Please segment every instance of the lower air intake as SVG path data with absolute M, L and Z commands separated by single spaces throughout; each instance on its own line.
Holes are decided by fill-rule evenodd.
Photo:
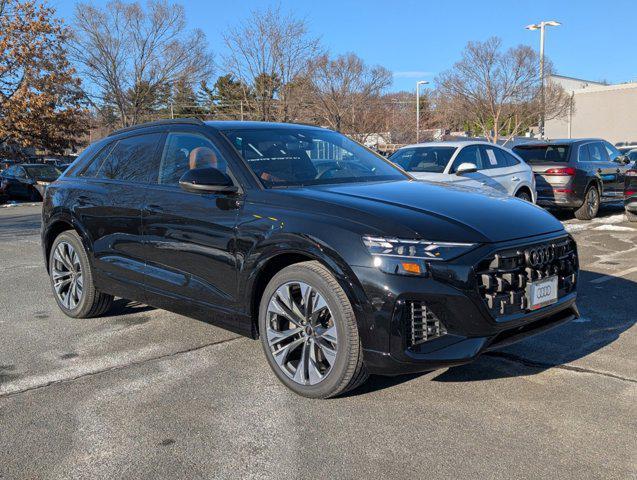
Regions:
M 411 331 L 410 346 L 414 346 L 444 335 L 447 333 L 445 326 L 438 318 L 423 302 L 416 301 L 412 301 L 407 303 L 407 312 L 409 316 Z

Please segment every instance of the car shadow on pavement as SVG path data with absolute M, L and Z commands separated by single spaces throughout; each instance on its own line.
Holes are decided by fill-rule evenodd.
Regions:
M 637 289 L 637 283 L 622 277 L 608 276 L 595 272 L 580 270 L 579 287 L 577 304 L 581 314 L 580 318 L 507 347 L 484 354 L 473 362 L 463 365 L 449 368 L 432 377 L 430 381 L 443 382 L 467 382 L 533 375 L 554 367 L 570 363 L 587 356 L 603 348 L 617 340 L 623 332 L 633 327 L 637 320 L 635 293 Z M 411 380 L 425 373 L 391 377 L 373 376 L 361 387 L 349 394 L 358 395 L 388 388 Z
M 113 303 L 113 305 L 106 315 L 103 316 L 107 317 L 122 316 L 132 314 L 145 312 L 155 310 L 155 307 L 150 306 L 139 302 L 125 299 L 116 299 Z

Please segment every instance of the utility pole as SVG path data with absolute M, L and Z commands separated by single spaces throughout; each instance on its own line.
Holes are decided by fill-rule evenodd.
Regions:
M 416 83 L 416 143 L 419 143 L 420 125 L 420 85 L 424 85 L 430 82 L 422 80 Z
M 545 27 L 550 26 L 558 26 L 562 23 L 553 20 L 549 21 L 542 21 L 539 23 L 526 26 L 525 28 L 532 31 L 540 29 L 540 63 L 539 67 L 540 71 L 540 108 L 539 131 L 541 137 L 544 138 L 545 122 L 545 90 L 544 67 L 544 53 L 545 31 Z

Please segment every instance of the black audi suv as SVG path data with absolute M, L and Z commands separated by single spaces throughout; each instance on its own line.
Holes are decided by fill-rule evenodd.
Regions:
M 577 317 L 576 300 L 578 260 L 575 242 L 552 215 L 523 200 L 453 186 L 416 181 L 391 163 L 337 132 L 316 127 L 275 123 L 181 120 L 151 123 L 119 131 L 89 147 L 63 175 L 47 189 L 43 205 L 42 246 L 56 301 L 67 316 L 83 318 L 105 314 L 115 296 L 136 300 L 210 322 L 261 340 L 266 358 L 278 378 L 291 389 L 308 397 L 327 398 L 357 387 L 372 373 L 389 375 L 424 371 L 466 363 L 481 354 Z
M 625 174 L 631 161 L 608 141 L 592 139 L 571 139 L 544 141 L 535 141 L 518 145 L 513 148 L 514 152 L 523 158 L 532 168 L 535 175 L 537 194 L 537 204 L 553 208 L 573 210 L 577 219 L 590 220 L 597 216 L 600 204 L 622 201 Z

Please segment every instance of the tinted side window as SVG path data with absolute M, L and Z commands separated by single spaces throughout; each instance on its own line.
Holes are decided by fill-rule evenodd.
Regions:
M 108 156 L 112 150 L 116 142 L 113 141 L 108 143 L 92 158 L 88 164 L 78 175 L 82 177 L 86 177 L 95 178 L 98 172 L 104 161 Z
M 14 174 L 16 178 L 24 179 L 28 177 L 27 176 L 25 169 L 21 167 L 17 167 Z
M 578 162 L 589 162 L 591 161 L 587 144 L 586 144 L 579 146 L 578 153 Z
M 481 150 L 483 165 L 483 169 L 491 169 L 502 168 L 507 166 L 506 159 L 498 155 L 498 149 L 494 147 L 480 146 Z
M 82 165 L 86 163 L 91 161 L 93 156 L 104 146 L 104 141 L 98 141 L 91 144 L 84 149 L 80 155 L 76 158 L 71 167 L 69 167 L 65 172 L 66 177 L 73 177 L 77 175 L 78 170 L 82 168 Z
M 604 145 L 608 155 L 610 161 L 616 161 L 618 157 L 622 155 L 620 151 L 615 147 L 609 143 L 604 141 Z
M 159 144 L 163 138 L 161 133 L 140 135 L 119 140 L 114 146 L 102 164 L 97 174 L 97 178 L 114 179 L 139 183 L 150 183 L 157 169 L 157 156 L 156 154 Z
M 482 159 L 480 153 L 479 147 L 474 145 L 465 147 L 460 151 L 454 162 L 450 173 L 456 172 L 457 168 L 463 163 L 472 163 L 476 165 L 479 170 L 483 169 Z
M 167 185 L 177 185 L 181 177 L 188 169 L 210 167 L 217 168 L 227 173 L 227 167 L 226 163 L 213 143 L 203 135 L 194 133 L 170 133 L 167 138 L 159 167 L 159 175 L 156 171 L 152 182 Z
M 602 144 L 598 142 L 588 144 L 588 149 L 589 153 L 590 161 L 595 162 L 607 162 L 608 160 L 605 150 Z

